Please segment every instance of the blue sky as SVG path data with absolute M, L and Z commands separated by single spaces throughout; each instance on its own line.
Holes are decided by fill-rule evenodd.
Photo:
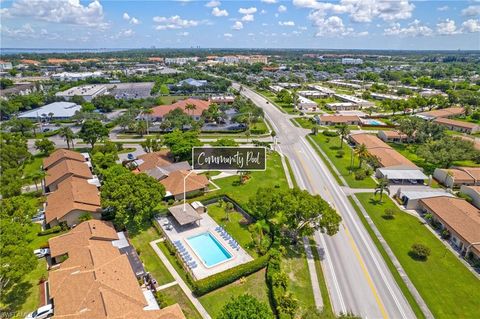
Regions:
M 1 40 L 3 47 L 44 48 L 139 48 L 143 47 L 172 48 L 204 47 L 221 48 L 309 48 L 332 49 L 480 49 L 480 0 L 450 1 L 369 0 L 349 0 L 327 1 L 316 0 L 198 1 L 155 1 L 97 0 L 93 1 L 65 0 L 1 0 Z

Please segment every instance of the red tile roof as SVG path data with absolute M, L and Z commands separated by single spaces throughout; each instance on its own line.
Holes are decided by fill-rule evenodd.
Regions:
M 204 110 L 207 110 L 211 103 L 208 101 L 197 99 L 189 98 L 184 100 L 179 101 L 170 105 L 163 105 L 155 107 L 151 110 L 153 111 L 151 115 L 153 117 L 163 117 L 171 111 L 177 109 L 181 109 L 187 114 L 195 116 L 200 116 Z M 187 110 L 185 106 L 189 104 L 192 104 L 196 106 L 196 109 L 192 110 Z

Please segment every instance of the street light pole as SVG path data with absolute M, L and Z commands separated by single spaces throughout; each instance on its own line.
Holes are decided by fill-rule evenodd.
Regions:
M 192 170 L 184 177 L 183 182 L 184 191 L 183 196 L 183 212 L 186 212 L 186 180 L 190 174 L 191 174 L 195 171 Z

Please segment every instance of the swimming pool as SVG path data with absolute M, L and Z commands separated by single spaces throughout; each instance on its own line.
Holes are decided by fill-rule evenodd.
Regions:
M 383 122 L 372 119 L 365 119 L 363 122 L 368 125 L 377 126 L 381 126 L 386 125 Z
M 187 238 L 187 242 L 194 251 L 196 255 L 200 258 L 206 267 L 209 268 L 226 261 L 232 258 L 232 256 L 210 232 L 206 232 L 192 237 Z

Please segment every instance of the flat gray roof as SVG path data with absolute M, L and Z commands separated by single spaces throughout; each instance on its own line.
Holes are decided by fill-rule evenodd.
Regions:
M 180 225 L 184 225 L 192 223 L 202 219 L 202 218 L 197 212 L 191 205 L 187 203 L 185 206 L 185 212 L 184 210 L 184 206 L 183 204 L 175 206 L 168 208 L 169 211 Z
M 418 169 L 403 169 L 399 170 L 384 168 L 379 168 L 378 170 L 383 174 L 381 175 L 388 177 L 389 180 L 393 179 L 402 180 L 424 180 L 429 178 L 420 170 Z
M 419 199 L 444 196 L 453 197 L 454 197 L 452 194 L 445 191 L 437 190 L 423 190 L 425 191 L 417 190 L 409 190 L 405 191 L 401 191 L 399 195 L 407 197 L 409 199 Z

